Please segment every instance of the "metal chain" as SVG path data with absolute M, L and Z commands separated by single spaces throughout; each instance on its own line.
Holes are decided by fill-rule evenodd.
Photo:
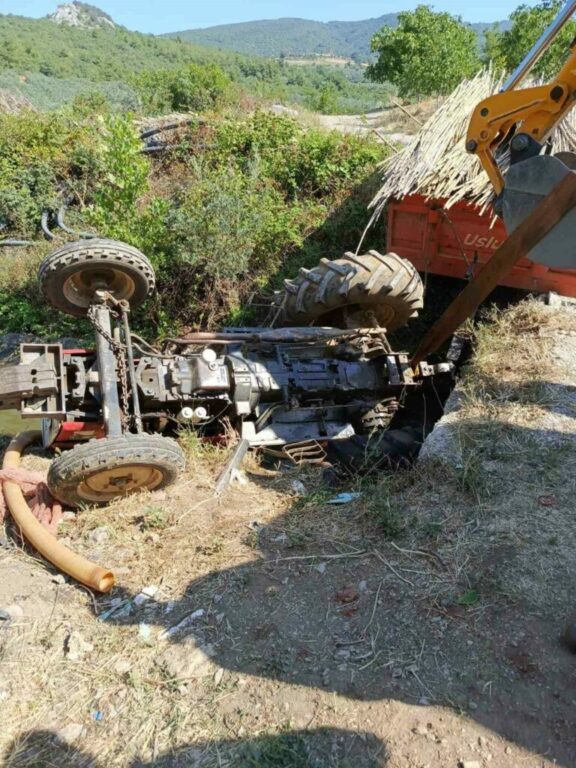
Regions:
M 120 408 L 121 412 L 121 420 L 124 431 L 129 428 L 131 420 L 129 409 L 129 402 L 127 372 L 125 354 L 125 345 L 117 341 L 97 321 L 95 308 L 92 304 L 88 309 L 87 318 L 97 333 L 101 335 L 109 344 L 116 358 L 117 371 L 120 387 L 121 404 Z

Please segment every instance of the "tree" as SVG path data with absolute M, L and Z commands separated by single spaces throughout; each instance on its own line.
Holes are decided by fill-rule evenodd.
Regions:
M 472 76 L 480 67 L 477 39 L 474 31 L 463 24 L 459 18 L 446 13 L 436 13 L 428 6 L 421 5 L 413 12 L 403 12 L 398 15 L 398 24 L 397 28 L 385 27 L 373 37 L 371 45 L 374 52 L 378 54 L 378 60 L 368 68 L 367 74 L 370 79 L 381 82 L 390 82 L 397 86 L 400 96 L 409 98 L 449 93 L 464 78 Z
M 543 0 L 533 8 L 522 4 L 509 16 L 513 26 L 503 32 L 493 28 L 485 33 L 485 59 L 491 61 L 495 67 L 511 71 L 518 65 L 564 4 L 563 0 Z M 533 69 L 534 75 L 548 79 L 557 73 L 569 53 L 570 44 L 576 35 L 576 22 L 569 21 L 546 53 Z

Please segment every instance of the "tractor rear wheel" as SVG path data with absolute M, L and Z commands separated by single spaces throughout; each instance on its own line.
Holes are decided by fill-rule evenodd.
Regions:
M 117 499 L 142 490 L 157 490 L 175 481 L 180 471 L 184 469 L 185 459 L 182 450 L 175 440 L 158 435 L 140 434 L 128 434 L 118 437 L 97 439 L 78 445 L 54 459 L 49 469 L 47 484 L 52 495 L 64 504 L 73 507 L 94 504 L 106 504 Z
M 311 270 L 301 268 L 296 279 L 285 281 L 284 290 L 276 293 L 275 302 L 281 309 L 280 319 L 284 324 L 301 325 L 331 326 L 340 328 L 383 327 L 391 331 L 396 330 L 418 314 L 418 310 L 423 306 L 423 283 L 416 269 L 411 262 L 392 253 L 383 255 L 372 249 L 368 254 L 358 256 L 347 252 L 342 258 L 333 260 L 323 259 L 317 267 Z
M 155 285 L 155 275 L 151 263 L 138 249 L 118 241 L 103 239 L 90 239 L 66 244 L 44 258 L 39 269 L 39 279 L 43 294 L 51 305 L 63 312 L 75 316 L 85 316 L 97 290 L 107 291 L 117 300 L 127 300 L 133 309 L 144 302 L 153 292 Z

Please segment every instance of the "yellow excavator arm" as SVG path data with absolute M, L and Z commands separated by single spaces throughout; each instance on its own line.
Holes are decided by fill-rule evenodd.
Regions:
M 546 139 L 558 123 L 576 105 L 576 48 L 573 41 L 566 61 L 556 76 L 548 84 L 521 89 L 517 87 L 547 49 L 576 10 L 576 0 L 569 0 L 505 83 L 501 92 L 486 98 L 475 107 L 469 124 L 465 149 L 478 157 L 495 190 L 494 210 L 502 217 L 509 235 L 521 224 L 566 176 L 576 170 L 576 152 L 563 152 L 552 157 L 545 145 Z M 558 224 L 527 254 L 531 260 L 552 268 L 576 268 L 576 211 L 569 211 Z M 503 158 L 504 150 L 508 150 L 508 168 L 504 176 L 499 163 Z
M 497 195 L 502 193 L 505 183 L 496 161 L 496 153 L 516 136 L 516 142 L 521 149 L 527 140 L 518 140 L 519 136 L 526 136 L 537 142 L 543 143 L 558 122 L 576 105 L 576 49 L 573 42 L 569 57 L 556 77 L 549 84 L 518 90 L 514 90 L 544 53 L 565 24 L 569 21 L 576 9 L 576 2 L 567 2 L 558 15 L 507 81 L 500 93 L 491 96 L 479 103 L 474 110 L 469 124 L 466 142 L 466 150 L 477 155 L 493 186 Z

